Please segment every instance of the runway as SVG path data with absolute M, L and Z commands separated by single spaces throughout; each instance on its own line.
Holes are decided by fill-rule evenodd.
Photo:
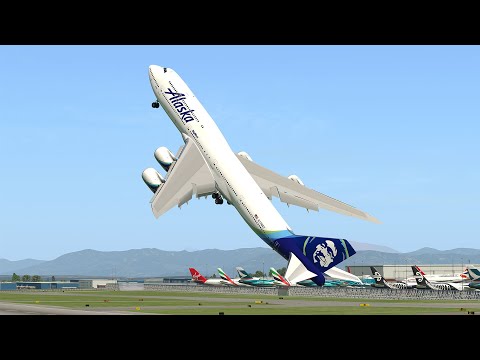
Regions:
M 90 310 L 70 309 L 66 308 L 52 307 L 41 305 L 21 304 L 0 302 L 0 315 L 142 315 L 142 313 L 135 313 L 130 311 L 106 310 L 108 311 L 95 309 Z
M 135 309 L 133 304 L 129 306 L 114 306 L 115 298 L 111 299 L 110 306 L 106 308 L 95 307 L 95 302 L 91 301 L 92 307 L 85 309 L 75 309 L 64 307 L 47 305 L 25 304 L 0 301 L 0 315 L 153 315 L 168 314 L 168 310 L 177 310 L 188 313 L 198 308 L 226 311 L 249 308 L 254 309 L 262 309 L 268 314 L 270 310 L 281 310 L 288 314 L 296 309 L 307 308 L 360 308 L 364 305 L 371 309 L 380 308 L 425 308 L 425 314 L 452 314 L 462 315 L 468 312 L 458 310 L 462 308 L 476 309 L 480 314 L 480 303 L 463 301 L 443 303 L 401 302 L 377 301 L 346 301 L 342 299 L 335 300 L 311 299 L 266 299 L 259 301 L 254 298 L 217 298 L 200 294 L 196 296 L 189 296 L 173 295 L 165 296 L 160 295 L 149 295 L 142 298 L 141 311 L 131 311 Z M 61 297 L 67 299 L 73 296 L 83 297 L 87 294 L 62 294 Z M 131 298 L 134 303 L 139 297 L 134 295 L 120 294 L 124 298 Z M 177 304 L 166 304 L 158 305 L 158 301 L 166 301 L 175 300 Z M 443 309 L 451 308 L 451 312 L 440 311 Z M 48 298 L 52 297 L 55 293 L 49 293 Z

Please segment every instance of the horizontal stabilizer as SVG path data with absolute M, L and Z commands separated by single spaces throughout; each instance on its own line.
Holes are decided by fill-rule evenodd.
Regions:
M 359 277 L 355 275 L 340 269 L 334 266 L 328 270 L 324 274 L 331 278 L 336 280 L 340 280 L 356 282 L 362 284 L 362 282 Z
M 291 252 L 291 255 L 286 272 L 285 277 L 290 284 L 294 285 L 299 282 L 316 276 L 318 275 L 308 270 L 298 258 Z

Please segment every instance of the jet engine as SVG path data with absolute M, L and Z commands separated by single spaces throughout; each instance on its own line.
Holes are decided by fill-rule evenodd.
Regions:
M 160 185 L 160 184 L 165 182 L 165 179 L 153 168 L 146 168 L 142 173 L 142 178 L 145 183 L 150 189 L 154 194 Z
M 250 158 L 249 154 L 243 151 L 242 151 L 238 153 L 238 155 L 250 161 L 253 161 L 251 157 Z
M 302 180 L 296 175 L 291 175 L 287 177 L 289 178 L 289 179 L 296 182 L 301 185 L 304 186 L 304 184 Z
M 154 155 L 156 159 L 165 171 L 169 172 L 168 171 L 173 161 L 177 160 L 173 153 L 167 148 L 165 147 L 159 147 L 159 148 L 155 150 Z

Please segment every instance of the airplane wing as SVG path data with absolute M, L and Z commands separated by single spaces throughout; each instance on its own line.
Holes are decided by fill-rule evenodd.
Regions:
M 369 221 L 380 223 L 378 219 L 352 206 L 330 197 L 291 180 L 287 177 L 278 174 L 244 157 L 237 154 L 237 157 L 252 176 L 265 194 L 271 200 L 273 195 L 279 198 L 281 202 L 302 207 L 307 209 L 316 211 L 320 208 Z
M 177 156 L 177 160 L 172 163 L 166 175 L 166 181 L 161 184 L 150 201 L 154 216 L 157 218 L 175 206 L 180 207 L 191 199 L 194 193 L 197 198 L 211 194 L 216 191 L 214 179 L 195 143 L 186 136 L 186 143 L 180 150 Z

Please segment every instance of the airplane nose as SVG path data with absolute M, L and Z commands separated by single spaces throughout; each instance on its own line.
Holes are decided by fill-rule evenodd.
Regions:
M 159 86 L 159 81 L 161 80 L 163 72 L 163 68 L 161 66 L 155 65 L 150 65 L 149 68 L 149 79 L 153 89 L 160 87 Z
M 161 73 L 161 69 L 162 69 L 160 66 L 156 65 L 150 65 L 149 68 L 149 73 L 150 77 L 155 77 L 156 72 L 157 73 Z
M 161 66 L 155 65 L 150 65 L 149 68 L 149 72 L 150 74 L 155 76 L 157 74 L 159 75 L 164 73 L 165 71 L 166 73 L 167 68 Z

